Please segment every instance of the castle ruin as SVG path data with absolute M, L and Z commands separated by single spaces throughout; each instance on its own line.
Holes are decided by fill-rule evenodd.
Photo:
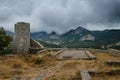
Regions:
M 15 24 L 15 29 L 14 42 L 14 49 L 16 50 L 13 50 L 17 53 L 24 52 L 28 52 L 30 47 L 30 24 L 29 23 L 21 22 L 17 22 L 19 23 Z
M 30 24 L 29 23 L 21 22 L 17 22 L 17 24 L 15 24 L 15 32 L 14 39 L 13 43 L 14 43 L 13 51 L 14 53 L 29 52 L 29 50 L 32 54 L 32 52 L 35 53 L 40 50 L 44 48 L 45 47 L 35 40 L 31 39 L 30 38 Z

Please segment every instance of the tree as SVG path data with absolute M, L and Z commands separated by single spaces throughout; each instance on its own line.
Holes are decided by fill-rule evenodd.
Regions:
M 12 37 L 8 35 L 7 34 L 3 27 L 0 27 L 0 54 L 4 54 L 2 53 L 5 51 L 5 47 L 6 49 L 12 40 Z

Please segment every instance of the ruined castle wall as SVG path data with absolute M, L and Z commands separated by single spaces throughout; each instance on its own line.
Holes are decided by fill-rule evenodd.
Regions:
M 15 49 L 14 50 L 16 53 L 25 52 L 29 51 L 30 45 L 30 24 L 29 23 L 19 22 L 16 24 L 15 25 L 15 29 L 14 42 L 14 47 Z

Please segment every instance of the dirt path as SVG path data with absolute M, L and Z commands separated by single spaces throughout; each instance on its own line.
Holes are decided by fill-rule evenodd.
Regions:
M 33 80 L 44 80 L 48 77 L 52 76 L 53 75 L 58 71 L 60 70 L 60 68 L 67 62 L 62 61 L 60 62 L 56 65 L 56 66 L 49 69 L 43 70 L 38 76 L 38 78 L 30 79 Z

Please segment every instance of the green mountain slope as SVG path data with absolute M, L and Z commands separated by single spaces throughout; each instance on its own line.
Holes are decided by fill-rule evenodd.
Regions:
M 48 33 L 44 31 L 31 33 L 31 38 L 38 40 L 42 40 L 42 42 L 40 43 L 42 43 L 47 47 L 52 47 L 54 46 L 59 47 L 64 46 L 62 47 L 77 48 L 101 48 L 101 46 L 105 46 L 106 47 L 111 44 L 118 43 L 116 42 L 120 41 L 120 30 L 114 29 L 110 30 L 96 31 L 91 31 L 84 28 L 80 26 L 75 29 L 70 30 L 67 32 L 63 34 L 58 35 L 60 34 L 58 34 L 54 31 L 49 34 Z M 12 33 L 7 33 L 10 34 L 14 34 Z

